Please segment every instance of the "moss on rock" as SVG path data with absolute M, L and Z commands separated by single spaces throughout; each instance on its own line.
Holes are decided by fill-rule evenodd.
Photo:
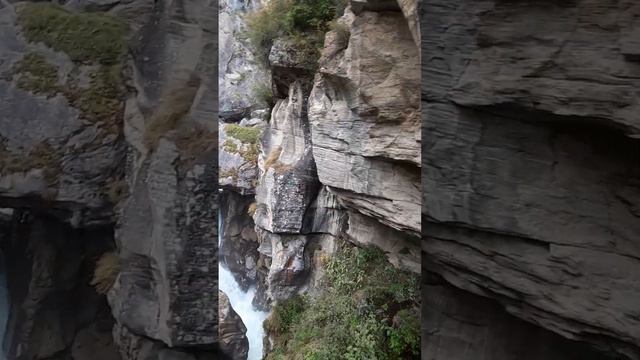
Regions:
M 42 54 L 35 52 L 30 52 L 24 55 L 25 56 L 13 65 L 12 72 L 18 76 L 17 85 L 20 89 L 38 94 L 45 94 L 49 96 L 54 96 L 59 90 L 58 83 L 58 69 L 53 65 L 47 62 L 46 58 Z
M 121 61 L 126 52 L 125 39 L 126 27 L 119 19 L 103 13 L 73 13 L 60 6 L 50 3 L 25 3 L 20 8 L 18 14 L 18 21 L 27 40 L 31 42 L 41 42 L 53 49 L 66 53 L 74 62 L 89 63 L 98 63 L 104 65 L 114 65 Z

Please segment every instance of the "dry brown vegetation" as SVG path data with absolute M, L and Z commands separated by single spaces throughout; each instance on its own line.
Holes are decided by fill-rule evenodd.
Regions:
M 256 202 L 252 202 L 249 206 L 247 212 L 249 216 L 253 217 L 257 209 L 257 204 Z
M 180 123 L 188 113 L 192 105 L 199 86 L 199 82 L 194 80 L 190 80 L 182 86 L 171 91 L 161 98 L 158 108 L 154 112 L 148 121 L 144 137 L 144 142 L 147 149 L 151 151 L 155 149 L 159 140 L 170 131 L 178 128 Z
M 95 288 L 98 293 L 105 294 L 111 289 L 120 271 L 120 260 L 118 254 L 114 252 L 109 252 L 102 255 L 100 259 L 97 261 L 91 285 Z
M 279 147 L 274 148 L 269 154 L 264 164 L 265 171 L 274 166 L 278 160 L 279 157 L 282 151 L 282 146 L 277 146 Z

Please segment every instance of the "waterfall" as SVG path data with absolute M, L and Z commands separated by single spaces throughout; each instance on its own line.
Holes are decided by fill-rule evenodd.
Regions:
M 269 313 L 257 310 L 253 307 L 252 302 L 256 291 L 254 286 L 244 293 L 231 273 L 221 261 L 219 261 L 219 289 L 225 293 L 229 299 L 231 306 L 241 318 L 247 329 L 246 335 L 249 342 L 248 360 L 258 360 L 262 359 L 264 330 L 262 325 Z M 219 230 L 219 246 L 222 246 L 222 236 L 223 232 L 222 223 L 222 212 L 219 212 L 219 222 L 218 226 Z

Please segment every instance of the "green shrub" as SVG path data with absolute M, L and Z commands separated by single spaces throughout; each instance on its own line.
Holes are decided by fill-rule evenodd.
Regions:
M 292 324 L 297 323 L 300 319 L 307 303 L 304 298 L 300 296 L 295 296 L 275 306 L 271 315 L 265 323 L 265 327 L 268 331 L 278 333 L 286 333 L 291 328 Z
M 31 42 L 42 42 L 53 49 L 67 53 L 73 61 L 88 63 L 99 63 L 105 65 L 112 65 L 120 62 L 126 52 L 125 41 L 126 27 L 123 22 L 114 17 L 101 13 L 72 13 L 60 6 L 49 3 L 24 3 L 20 9 L 18 19 L 27 40 Z
M 275 106 L 273 93 L 271 87 L 268 85 L 263 83 L 259 83 L 254 85 L 252 89 L 254 98 L 256 99 L 259 104 L 270 107 Z
M 287 316 L 286 326 L 275 327 L 272 320 L 266 327 L 275 340 L 275 349 L 266 359 L 298 359 L 313 360 L 317 359 L 380 360 L 417 359 L 420 336 L 418 296 L 419 288 L 416 275 L 403 272 L 393 267 L 387 260 L 385 253 L 376 248 L 358 248 L 344 243 L 328 261 L 326 269 L 326 289 L 317 297 L 305 300 L 304 306 L 295 307 L 294 316 Z M 273 314 L 279 319 L 283 318 L 283 310 L 277 307 Z
M 398 325 L 390 328 L 387 331 L 389 338 L 389 346 L 391 351 L 394 356 L 401 357 L 405 355 L 418 355 L 420 352 L 420 322 L 418 317 L 410 311 L 405 309 L 399 311 L 396 316 L 398 319 Z
M 268 58 L 269 52 L 276 38 L 303 34 L 314 38 L 314 44 L 317 44 L 318 33 L 323 33 L 327 31 L 329 22 L 344 11 L 344 0 L 274 0 L 258 11 L 248 16 L 246 36 L 253 48 L 255 55 L 264 62 Z

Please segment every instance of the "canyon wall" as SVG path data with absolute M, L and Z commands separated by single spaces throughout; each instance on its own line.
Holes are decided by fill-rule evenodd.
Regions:
M 196 359 L 216 355 L 218 338 L 217 269 L 217 133 L 212 121 L 217 115 L 217 16 L 214 2 L 128 1 L 99 2 L 78 0 L 66 2 L 61 6 L 45 3 L 0 3 L 0 95 L 4 99 L 0 111 L 0 207 L 13 209 L 11 217 L 1 221 L 9 230 L 3 233 L 2 248 L 9 260 L 7 271 L 12 310 L 3 349 L 11 359 L 95 358 L 104 359 Z
M 533 1 L 449 1 L 423 0 L 419 18 L 422 26 L 423 186 L 423 359 L 640 359 L 639 285 L 640 263 L 640 146 L 637 114 L 640 72 L 637 40 L 639 7 L 631 1 L 574 1 L 561 3 Z
M 221 37 L 221 55 L 220 70 L 220 90 L 226 93 L 227 104 L 221 107 L 220 125 L 220 183 L 224 190 L 222 213 L 224 231 L 221 249 L 224 261 L 242 287 L 257 286 L 254 306 L 259 309 L 268 310 L 301 294 L 314 296 L 324 291 L 321 285 L 327 259 L 332 257 L 339 242 L 344 241 L 360 246 L 373 246 L 382 249 L 391 263 L 401 269 L 418 274 L 420 270 L 420 158 L 419 37 L 415 2 L 384 1 L 380 2 L 351 1 L 335 21 L 336 25 L 325 34 L 319 60 L 311 46 L 301 46 L 300 38 L 281 36 L 274 39 L 263 62 L 253 56 L 251 45 L 243 40 L 244 21 L 261 6 L 242 2 L 242 15 L 233 17 L 232 4 L 223 1 L 221 16 L 230 26 Z M 266 108 L 262 98 L 247 84 L 267 85 L 273 97 Z M 265 355 L 273 349 L 273 334 L 266 333 Z

